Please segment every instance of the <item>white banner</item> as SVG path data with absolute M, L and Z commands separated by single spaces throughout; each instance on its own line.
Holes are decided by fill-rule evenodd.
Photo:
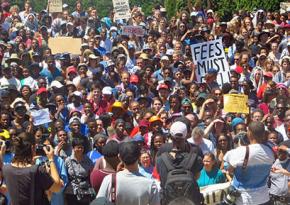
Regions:
M 129 0 L 113 0 L 114 13 L 115 11 L 114 16 L 115 20 L 120 19 L 129 19 L 131 16 L 129 4 Z
M 205 82 L 204 78 L 210 67 L 211 68 L 216 69 L 218 72 L 217 81 L 219 85 L 223 85 L 224 83 L 229 82 L 230 73 L 230 69 L 227 61 L 222 43 L 222 39 L 217 39 L 217 40 L 196 44 L 191 45 L 191 48 L 193 61 L 196 66 L 196 73 L 197 81 L 200 82 Z

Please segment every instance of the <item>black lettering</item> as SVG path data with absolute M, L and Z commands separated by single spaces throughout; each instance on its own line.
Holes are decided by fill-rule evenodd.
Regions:
M 206 73 L 207 69 L 206 68 L 206 64 L 205 66 L 206 61 L 201 61 L 203 62 L 197 62 L 198 75 L 200 76 L 201 74 L 201 69 L 204 69 L 204 72 L 202 73 Z
M 195 57 L 195 60 L 199 59 L 197 57 L 200 53 L 200 47 L 196 47 L 193 49 L 193 53 Z
M 215 54 L 216 56 L 220 56 L 222 53 L 222 51 L 219 47 L 219 42 L 217 42 L 215 43 L 216 49 L 217 50 L 218 50 Z
M 204 60 L 208 57 L 203 55 L 207 53 L 207 44 L 205 44 L 201 46 L 201 60 Z
M 215 57 L 214 56 L 214 52 L 213 54 L 214 49 L 211 47 L 215 44 L 209 44 L 209 49 L 208 50 L 209 54 L 209 58 Z
M 219 59 L 215 59 L 213 60 L 215 65 L 215 66 L 212 67 L 214 68 L 219 71 L 218 72 L 220 71 L 220 64 L 218 63 Z

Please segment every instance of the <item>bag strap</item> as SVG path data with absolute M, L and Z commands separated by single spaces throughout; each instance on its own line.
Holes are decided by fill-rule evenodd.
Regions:
M 246 149 L 246 151 L 243 163 L 242 168 L 242 169 L 246 169 L 248 163 L 249 157 L 249 147 L 247 144 Z
M 77 183 L 80 183 L 80 181 L 77 177 L 76 172 L 73 166 L 72 159 L 70 159 L 68 160 L 73 172 L 73 175 L 75 175 L 71 178 L 75 179 L 76 184 Z
M 116 173 L 113 173 L 112 176 L 111 191 L 111 202 L 115 203 L 116 201 L 116 183 L 117 185 Z
M 189 154 L 188 160 L 187 160 L 185 165 L 184 166 L 186 170 L 190 170 L 192 167 L 195 161 L 197 156 L 195 152 L 191 149 L 190 153 Z
M 170 160 L 168 155 L 170 154 L 166 152 L 161 155 L 161 159 L 162 159 L 165 165 L 169 172 L 170 171 L 171 171 L 175 169 L 175 168 L 172 164 Z

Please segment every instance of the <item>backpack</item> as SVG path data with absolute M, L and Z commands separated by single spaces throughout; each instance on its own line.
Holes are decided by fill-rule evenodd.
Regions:
M 197 155 L 192 151 L 186 155 L 178 167 L 174 167 L 170 158 L 169 153 L 164 153 L 160 156 L 165 165 L 168 171 L 167 177 L 166 181 L 162 190 L 162 204 L 169 204 L 170 202 L 179 198 L 185 198 L 190 201 L 191 201 L 195 204 L 201 204 L 203 201 L 203 197 L 200 191 L 191 169 L 197 158 Z

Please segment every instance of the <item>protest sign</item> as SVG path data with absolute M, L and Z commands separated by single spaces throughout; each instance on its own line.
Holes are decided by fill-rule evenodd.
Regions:
M 204 78 L 209 68 L 213 68 L 217 70 L 218 72 L 217 81 L 219 85 L 223 85 L 224 83 L 229 82 L 230 72 L 229 66 L 227 61 L 221 39 L 217 39 L 217 40 L 200 43 L 191 45 L 191 48 L 193 61 L 196 66 L 196 77 L 198 82 L 205 82 Z
M 67 52 L 73 54 L 81 54 L 80 47 L 81 49 L 81 43 L 82 43 L 80 38 L 64 37 L 57 37 L 55 38 L 49 38 L 48 43 L 49 48 L 51 48 L 52 52 L 52 54 L 62 53 Z
M 36 126 L 44 124 L 51 122 L 50 116 L 49 114 L 49 110 L 47 107 L 46 109 L 34 110 L 31 111 L 31 115 L 33 119 L 33 125 Z
M 122 35 L 127 35 L 127 36 L 131 35 L 135 35 L 139 37 L 143 37 L 145 34 L 145 30 L 140 26 L 123 26 L 122 29 Z
M 120 19 L 129 19 L 131 16 L 129 4 L 129 0 L 113 0 L 114 13 L 115 11 L 114 16 L 115 20 Z
M 290 2 L 280 2 L 280 13 L 286 13 L 288 8 L 289 11 L 290 7 Z
M 56 12 L 62 12 L 62 8 L 63 4 L 62 5 L 62 0 L 49 0 L 48 2 L 48 6 L 49 12 L 53 13 Z
M 249 112 L 248 101 L 248 97 L 247 95 L 239 94 L 225 94 L 224 97 L 224 111 L 227 113 L 243 113 L 248 114 Z
M 203 195 L 205 200 L 205 204 L 209 205 L 213 205 L 220 204 L 226 197 L 229 191 L 231 184 L 230 182 L 225 182 L 227 183 L 222 183 L 214 184 L 206 186 L 200 188 L 200 191 Z

